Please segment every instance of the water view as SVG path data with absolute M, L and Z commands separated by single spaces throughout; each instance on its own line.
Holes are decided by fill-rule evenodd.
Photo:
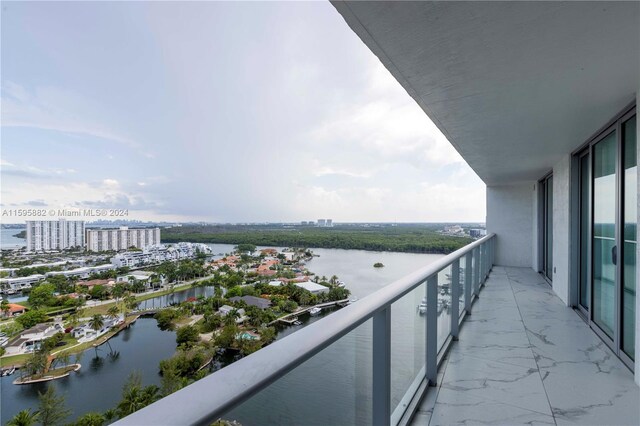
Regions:
M 245 424 L 268 423 L 295 423 L 299 417 L 316 424 L 324 424 L 332 418 L 321 410 L 315 413 L 300 411 L 295 401 L 312 393 L 319 405 L 330 400 L 343 408 L 340 415 L 360 418 L 367 415 L 368 395 L 357 394 L 356 389 L 364 389 L 354 379 L 356 370 L 370 368 L 371 346 L 369 322 L 330 347 L 298 369 L 273 385 L 269 389 L 229 415 Z M 93 349 L 86 350 L 81 357 L 82 369 L 76 374 L 51 382 L 65 396 L 74 418 L 91 411 L 103 411 L 112 407 L 119 401 L 126 378 L 133 371 L 140 372 L 144 384 L 159 384 L 158 362 L 172 355 L 176 348 L 175 333 L 160 330 L 152 318 L 140 318 L 136 323 L 109 341 L 114 351 L 120 352 L 118 358 L 109 357 L 108 345 L 102 345 L 97 352 Z M 414 270 L 434 261 L 442 255 L 374 252 L 358 250 L 312 249 L 317 256 L 308 262 L 309 269 L 319 275 L 336 275 L 345 282 L 355 297 L 362 298 Z M 417 314 L 417 307 L 424 294 L 413 294 L 400 300 L 392 312 L 394 332 L 394 356 L 403 356 L 410 371 L 425 358 L 419 354 L 407 354 L 407 348 L 412 348 L 416 339 L 424 339 L 424 317 Z M 7 421 L 21 409 L 37 407 L 37 392 L 45 390 L 45 385 L 12 385 L 15 375 L 2 378 L 2 424 Z M 193 288 L 141 302 L 141 308 L 158 308 L 193 297 L 213 295 L 213 288 Z M 280 329 L 279 340 L 322 317 L 301 317 L 303 325 Z M 234 245 L 222 244 L 211 244 L 214 253 L 227 253 Z M 403 372 L 394 372 L 394 382 L 399 390 L 405 385 Z M 382 262 L 386 267 L 373 268 L 375 262 Z M 269 410 L 265 411 L 263 404 L 268 404 Z M 309 383 L 314 383 L 313 389 L 308 387 Z

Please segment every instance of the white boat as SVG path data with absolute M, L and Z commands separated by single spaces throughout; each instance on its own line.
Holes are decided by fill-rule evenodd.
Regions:
M 293 324 L 297 326 L 303 325 L 302 324 L 302 322 L 298 320 L 296 320 Z
M 310 309 L 309 312 L 310 315 L 313 316 L 319 315 L 321 313 L 322 309 L 318 307 L 314 307 Z
M 353 297 L 348 300 L 347 305 L 349 305 L 356 302 L 358 299 L 357 297 Z
M 427 308 L 427 306 L 426 301 L 423 301 L 418 307 L 419 314 L 422 315 L 426 314 Z

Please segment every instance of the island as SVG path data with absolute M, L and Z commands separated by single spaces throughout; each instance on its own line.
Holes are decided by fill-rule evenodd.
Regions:
M 376 262 L 373 266 L 376 268 L 380 268 L 384 267 L 384 264 L 380 262 Z

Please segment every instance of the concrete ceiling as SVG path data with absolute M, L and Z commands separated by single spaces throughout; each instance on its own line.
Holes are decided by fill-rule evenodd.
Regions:
M 536 180 L 551 169 L 561 157 L 575 149 L 634 99 L 640 85 L 640 2 L 360 2 L 332 2 L 349 25 L 417 102 L 487 185 L 497 185 Z

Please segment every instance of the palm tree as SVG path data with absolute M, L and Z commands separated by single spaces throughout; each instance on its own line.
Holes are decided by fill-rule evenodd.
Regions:
M 85 426 L 100 426 L 104 425 L 107 420 L 103 414 L 95 412 L 89 412 L 80 417 L 74 424 Z
M 115 319 L 116 318 L 117 318 L 120 311 L 118 307 L 114 305 L 115 306 L 110 307 L 107 312 L 109 316 Z
M 89 326 L 96 332 L 100 330 L 104 327 L 104 319 L 102 315 L 100 314 L 95 314 L 89 321 Z
M 225 321 L 224 321 L 226 325 L 235 325 L 236 323 L 236 319 L 240 318 L 240 314 L 238 310 L 236 309 L 232 309 L 225 317 Z
M 39 414 L 37 411 L 31 413 L 31 409 L 26 409 L 17 413 L 7 424 L 7 426 L 30 426 L 34 425 L 38 422 Z
M 10 310 L 9 303 L 6 299 L 2 299 L 2 302 L 0 302 L 0 309 L 4 315 L 4 316 L 8 316 L 8 314 Z
M 115 409 L 111 408 L 111 409 L 106 410 L 103 414 L 105 421 L 110 423 L 117 418 L 117 413 Z

